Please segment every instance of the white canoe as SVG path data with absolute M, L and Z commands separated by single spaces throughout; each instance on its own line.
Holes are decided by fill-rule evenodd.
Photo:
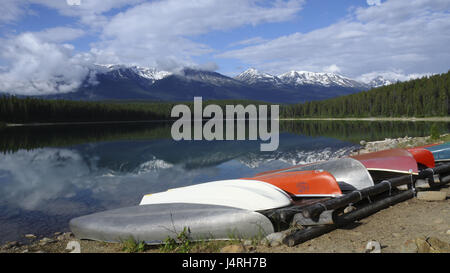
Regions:
M 253 211 L 261 211 L 289 206 L 293 203 L 292 198 L 284 191 L 277 187 L 265 182 L 250 180 L 234 179 L 236 180 L 224 180 L 205 183 L 173 189 L 163 192 L 145 195 L 142 199 L 140 205 L 177 203 L 182 203 L 203 204 L 225 206 L 238 208 Z

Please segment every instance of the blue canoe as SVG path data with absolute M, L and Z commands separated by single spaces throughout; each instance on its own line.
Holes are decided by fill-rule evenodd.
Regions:
M 441 162 L 450 161 L 450 142 L 448 142 L 443 144 L 426 147 L 423 147 L 433 153 L 433 155 L 436 163 L 437 162 Z

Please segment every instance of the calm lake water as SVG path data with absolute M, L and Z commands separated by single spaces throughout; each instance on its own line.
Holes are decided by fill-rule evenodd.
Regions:
M 253 176 L 258 172 L 343 156 L 358 148 L 361 138 L 368 141 L 396 137 L 429 135 L 431 123 L 421 122 L 290 121 L 280 123 L 280 144 L 278 150 L 273 152 L 260 152 L 260 141 L 172 141 L 170 134 L 170 124 L 160 123 L 145 123 L 106 125 L 51 126 L 35 127 L 17 127 L 0 130 L 0 244 L 9 241 L 24 241 L 24 234 L 49 235 L 57 231 L 68 231 L 68 221 L 75 217 L 109 209 L 137 205 L 144 194 L 162 191 L 172 188 L 210 181 Z M 449 123 L 438 123 L 442 131 L 449 132 Z

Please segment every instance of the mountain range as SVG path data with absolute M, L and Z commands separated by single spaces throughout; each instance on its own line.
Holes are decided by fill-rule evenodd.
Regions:
M 217 99 L 240 99 L 255 100 L 276 103 L 296 103 L 315 100 L 320 100 L 350 94 L 392 83 L 379 76 L 369 83 L 364 83 L 333 73 L 322 73 L 303 71 L 292 71 L 276 76 L 261 72 L 251 68 L 234 77 L 229 77 L 216 72 L 202 70 L 190 68 L 185 68 L 177 72 L 171 72 L 136 66 L 114 65 L 96 65 L 91 71 L 80 88 L 70 93 L 43 96 L 44 98 L 78 100 L 142 100 L 165 101 L 191 101 L 194 96 L 202 96 L 204 100 Z

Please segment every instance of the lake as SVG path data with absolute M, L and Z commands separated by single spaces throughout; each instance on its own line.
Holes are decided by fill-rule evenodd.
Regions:
M 360 140 L 370 141 L 396 137 L 429 135 L 431 122 L 402 122 L 398 121 L 384 122 L 362 121 L 281 121 L 280 126 L 280 138 L 278 150 L 271 152 L 260 152 L 260 141 L 173 141 L 170 134 L 171 125 L 167 123 L 140 123 L 89 125 L 11 127 L 0 130 L 0 244 L 9 241 L 24 241 L 24 234 L 50 235 L 58 231 L 68 231 L 68 221 L 75 217 L 109 209 L 137 205 L 145 194 L 162 191 L 172 188 L 210 181 L 253 176 L 258 172 L 287 167 L 293 165 L 341 157 L 358 148 Z M 450 123 L 437 123 L 443 132 L 449 132 Z

